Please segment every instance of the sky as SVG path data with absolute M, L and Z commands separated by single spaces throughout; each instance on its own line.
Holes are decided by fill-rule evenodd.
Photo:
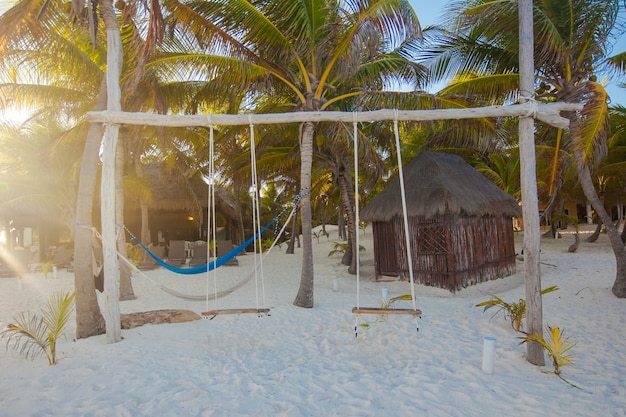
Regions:
M 410 0 L 420 20 L 422 26 L 427 26 L 435 24 L 439 22 L 444 9 L 449 0 Z M 619 86 L 620 82 L 626 82 L 626 76 L 623 80 L 615 79 L 605 79 L 599 77 L 601 82 L 605 85 L 613 104 L 620 104 L 626 106 L 626 89 Z M 626 36 L 622 36 L 614 47 L 613 54 L 626 50 Z M 14 1 L 12 0 L 0 0 L 0 14 L 7 10 Z

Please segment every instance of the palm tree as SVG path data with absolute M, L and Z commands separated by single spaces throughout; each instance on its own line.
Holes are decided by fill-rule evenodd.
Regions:
M 70 127 L 64 137 L 78 142 L 87 138 L 80 171 L 75 223 L 82 225 L 92 225 L 91 210 L 98 163 L 98 153 L 101 134 L 99 126 L 94 126 L 88 134 L 80 115 L 93 108 L 102 75 L 102 49 L 90 50 L 89 38 L 80 27 L 67 26 L 67 16 L 61 2 L 33 1 L 20 1 L 0 18 L 0 36 L 4 49 L 0 57 L 3 79 L 10 81 L 0 87 L 0 94 L 11 99 L 2 101 L 8 103 L 28 103 L 35 113 L 49 117 L 73 120 L 80 123 Z M 91 261 L 92 234 L 83 227 L 76 229 L 75 242 L 75 270 L 77 338 L 103 333 L 104 321 L 99 309 L 95 292 Z M 37 68 L 38 80 L 33 80 L 21 73 L 30 72 L 31 68 Z M 67 82 L 68 78 L 72 80 L 71 86 Z
M 606 154 L 608 119 L 607 93 L 595 79 L 595 74 L 605 62 L 618 21 L 619 0 L 546 0 L 534 4 L 535 66 L 539 84 L 534 92 L 517 92 L 518 95 L 532 96 L 539 100 L 584 103 L 583 112 L 566 114 L 570 121 L 569 135 L 562 135 L 564 139 L 569 139 L 577 168 L 579 182 L 586 196 L 606 226 L 617 264 L 617 270 L 613 293 L 618 297 L 626 297 L 626 252 L 619 236 L 594 187 L 591 173 Z M 518 52 L 518 0 L 468 0 L 452 2 L 449 7 L 453 31 L 439 49 L 440 61 L 450 65 L 439 66 L 449 74 L 468 75 L 479 74 L 471 83 L 464 86 L 470 94 L 489 94 L 490 88 L 485 82 L 488 78 L 507 81 L 512 92 L 517 90 Z
M 626 189 L 626 108 L 620 105 L 610 107 L 611 117 L 612 132 L 608 142 L 608 154 L 607 158 L 599 168 L 599 172 L 612 178 L 611 185 L 614 192 L 619 211 L 618 220 L 623 220 L 623 210 L 624 192 Z M 621 234 L 622 241 L 626 243 L 626 227 L 624 227 Z
M 82 132 L 82 139 L 87 135 L 79 178 L 75 224 L 91 226 L 94 189 L 98 170 L 98 162 L 102 131 L 101 126 L 93 125 L 89 131 L 80 128 L 87 125 L 82 117 L 87 110 L 102 110 L 107 108 L 107 85 L 104 76 L 104 48 L 94 40 L 102 35 L 94 21 L 89 27 L 91 36 L 82 28 L 88 26 L 89 14 L 98 10 L 93 5 L 76 2 L 72 5 L 72 20 L 76 25 L 67 26 L 67 14 L 61 1 L 21 1 L 3 16 L 1 36 L 6 47 L 2 55 L 2 62 L 10 75 L 17 57 L 37 68 L 46 85 L 35 85 L 40 90 L 47 91 L 46 104 L 41 110 L 58 116 L 58 109 L 62 110 L 71 123 L 77 123 L 69 131 L 75 134 Z M 79 227 L 75 235 L 75 263 L 77 319 L 77 338 L 103 333 L 104 322 L 98 306 L 92 277 L 91 254 L 91 243 L 92 235 L 87 228 Z M 136 88 L 140 82 L 146 83 L 142 77 L 145 61 L 154 47 L 158 32 L 154 27 L 154 19 L 149 22 L 151 29 L 145 39 L 137 35 L 138 31 L 133 25 L 132 12 L 137 8 L 128 8 L 124 16 L 126 36 L 124 40 L 127 46 L 125 50 L 130 56 L 129 74 L 125 78 L 124 87 L 129 93 L 124 96 L 124 100 L 131 109 L 150 95 L 136 93 L 154 91 L 148 88 Z M 117 32 L 117 15 L 109 3 L 99 5 L 103 16 L 107 17 L 109 32 Z M 14 90 L 20 93 L 14 96 L 19 100 L 25 92 L 32 96 L 33 86 L 13 82 L 3 86 L 7 93 Z M 135 298 L 128 274 L 121 274 L 121 299 Z M 122 199 L 118 197 L 117 217 L 122 211 Z M 118 250 L 125 251 L 125 242 L 119 241 Z M 148 17 L 158 20 L 159 13 L 154 11 Z M 67 88 L 67 79 L 71 79 L 74 89 Z
M 474 167 L 504 191 L 515 198 L 519 201 L 521 197 L 520 170 L 520 161 L 519 150 L 516 148 L 512 148 L 503 153 L 491 153 L 473 163 Z
M 306 1 L 296 0 L 273 0 L 261 2 L 231 0 L 225 1 L 194 3 L 168 2 L 167 6 L 171 14 L 170 24 L 183 34 L 189 46 L 187 53 L 167 54 L 161 60 L 161 64 L 176 63 L 179 69 L 184 64 L 191 75 L 203 74 L 208 81 L 205 91 L 216 96 L 228 97 L 234 91 L 243 91 L 251 96 L 260 95 L 283 97 L 290 95 L 293 111 L 313 111 L 326 110 L 344 99 L 382 90 L 394 80 L 402 80 L 416 87 L 423 75 L 422 68 L 407 58 L 416 47 L 420 33 L 419 23 L 408 1 L 402 0 L 351 1 L 321 0 Z M 301 125 L 299 141 L 300 145 L 301 169 L 300 173 L 301 217 L 303 232 L 303 258 L 300 287 L 293 304 L 303 307 L 313 308 L 313 273 L 311 195 L 311 172 L 313 160 L 313 141 L 317 127 L 315 123 L 306 122 Z M 347 94 L 337 95 L 337 88 L 348 81 L 360 86 Z
M 13 213 L 23 218 L 30 217 L 31 225 L 51 224 L 57 229 L 72 230 L 73 222 L 75 192 L 74 185 L 76 167 L 78 163 L 76 148 L 71 142 L 58 140 L 65 132 L 65 128 L 57 124 L 55 120 L 32 118 L 22 124 L 13 126 L 7 123 L 0 123 L 0 174 L 3 179 L 3 187 L 0 196 L 0 205 L 5 213 Z M 46 243 L 44 235 L 40 234 L 40 251 L 42 263 L 46 261 L 45 256 Z M 46 231 L 40 229 L 41 234 Z

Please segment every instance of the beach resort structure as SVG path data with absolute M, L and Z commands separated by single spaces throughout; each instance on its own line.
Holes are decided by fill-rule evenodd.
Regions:
M 456 291 L 477 283 L 507 276 L 515 272 L 515 254 L 512 218 L 520 215 L 521 210 L 516 200 L 498 187 L 456 155 L 427 152 L 419 155 L 404 167 L 404 180 L 406 191 L 406 205 L 410 234 L 412 265 L 415 282 Z M 407 280 L 409 268 L 404 229 L 399 177 L 397 177 L 361 211 L 361 220 L 372 222 L 374 242 L 375 271 L 377 280 L 383 276 L 398 276 Z

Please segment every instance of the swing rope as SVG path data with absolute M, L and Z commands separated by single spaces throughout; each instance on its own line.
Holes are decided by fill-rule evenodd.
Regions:
M 211 118 L 211 114 L 208 115 L 209 123 L 209 189 L 208 196 L 207 225 L 211 225 L 211 236 L 214 242 L 216 242 L 216 224 L 215 201 L 214 155 L 214 127 Z M 217 306 L 218 297 L 217 284 L 217 270 L 214 268 L 213 272 L 214 292 L 215 302 Z M 209 273 L 207 270 L 206 285 L 206 309 L 209 310 Z M 217 259 L 217 245 L 214 243 L 213 252 L 213 259 Z M 210 245 L 207 245 L 207 252 L 208 260 L 210 257 Z M 209 237 L 207 241 L 211 241 Z
M 413 265 L 412 258 L 411 242 L 410 238 L 406 199 L 406 196 L 402 162 L 398 123 L 397 110 L 395 110 L 395 117 L 393 122 L 394 126 L 395 144 L 396 145 L 400 185 L 402 206 L 405 237 L 406 252 L 408 264 L 413 310 L 417 310 L 415 297 Z
M 412 314 L 416 322 L 416 330 L 419 331 L 417 320 L 421 315 L 421 311 L 417 309 L 415 295 L 415 291 L 414 278 L 407 209 L 405 187 L 399 135 L 398 118 L 398 113 L 395 109 L 393 123 L 399 175 L 405 237 L 411 292 L 412 310 L 400 309 L 376 308 L 360 308 L 360 270 L 359 241 L 359 234 L 356 232 L 356 256 L 357 262 L 356 269 L 357 277 L 356 281 L 357 285 L 357 294 L 356 307 L 352 310 L 356 314 L 354 330 L 355 330 L 355 337 L 358 337 L 358 327 L 361 313 L 370 314 Z M 358 177 L 359 173 L 358 168 L 358 126 L 356 113 L 353 113 L 354 117 L 353 128 L 354 149 L 355 195 L 355 228 L 359 223 L 359 198 Z
M 259 192 L 256 159 L 256 146 L 254 126 L 251 121 L 251 117 L 249 114 L 250 144 L 251 171 L 251 192 L 255 194 L 252 199 L 253 217 L 253 230 L 257 230 L 260 226 L 260 209 Z M 258 256 L 262 253 L 262 247 L 260 238 L 254 241 L 255 271 L 257 270 L 257 259 L 259 263 L 258 271 L 259 269 L 261 280 L 261 287 L 262 305 L 266 307 L 266 302 L 264 276 L 262 256 Z M 255 274 L 255 287 L 256 303 L 257 311 L 259 308 L 259 288 L 258 275 Z
M 359 248 L 360 242 L 358 230 L 359 218 L 359 202 L 358 193 L 359 189 L 358 182 L 359 176 L 358 165 L 358 132 L 357 115 L 356 112 L 352 114 L 354 119 L 353 124 L 354 158 L 354 164 L 355 178 L 354 182 L 355 190 L 355 225 L 356 237 L 355 241 L 356 247 L 356 256 L 357 294 L 356 305 L 357 309 L 360 309 L 360 252 Z M 360 318 L 360 314 L 355 315 L 355 338 L 358 334 L 357 330 Z

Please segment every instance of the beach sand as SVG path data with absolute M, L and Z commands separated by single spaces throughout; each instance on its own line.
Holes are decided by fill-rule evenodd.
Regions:
M 524 297 L 524 265 L 518 261 L 516 275 L 469 287 L 454 294 L 445 290 L 415 285 L 416 305 L 423 313 L 419 321 L 408 315 L 360 316 L 355 338 L 356 277 L 348 274 L 338 256 L 328 257 L 338 236 L 335 229 L 329 229 L 331 238 L 313 242 L 315 261 L 315 308 L 306 310 L 292 305 L 300 280 L 301 250 L 290 256 L 277 249 L 263 260 L 263 274 L 229 296 L 200 302 L 183 301 L 159 290 L 152 280 L 180 292 L 197 295 L 214 289 L 213 277 L 176 275 L 161 268 L 132 276 L 136 300 L 120 302 L 121 313 L 166 309 L 188 309 L 198 313 L 215 308 L 271 308 L 270 316 L 229 315 L 177 324 L 148 325 L 122 331 L 123 341 L 107 345 L 105 335 L 74 341 L 75 326 L 73 317 L 58 347 L 58 365 L 49 367 L 44 357 L 26 361 L 16 350 L 0 348 L 0 416 L 432 416 L 625 416 L 626 412 L 626 302 L 610 293 L 615 277 L 615 261 L 606 234 L 595 243 L 582 242 L 576 254 L 566 252 L 574 237 L 565 233 L 562 239 L 541 238 L 542 287 L 557 285 L 560 290 L 543 296 L 543 323 L 563 329 L 569 341 L 575 343 L 573 364 L 562 368 L 562 375 L 578 389 L 555 376 L 548 356 L 544 368 L 526 362 L 524 346 L 503 316 L 474 306 L 494 293 L 510 302 Z M 21 311 L 39 312 L 53 292 L 73 288 L 73 274 L 61 269 L 56 278 L 38 273 L 0 280 L 0 322 L 9 322 Z M 393 296 L 411 293 L 408 282 L 374 282 L 371 228 L 359 236 L 367 251 L 361 253 L 360 306 L 379 307 L 383 287 Z M 239 256 L 239 266 L 219 268 L 220 280 L 239 278 L 253 270 L 254 255 Z M 496 337 L 493 375 L 482 372 L 483 339 L 486 335 Z M 516 236 L 516 251 L 521 252 L 522 234 Z M 411 301 L 402 301 L 398 307 L 412 308 Z

